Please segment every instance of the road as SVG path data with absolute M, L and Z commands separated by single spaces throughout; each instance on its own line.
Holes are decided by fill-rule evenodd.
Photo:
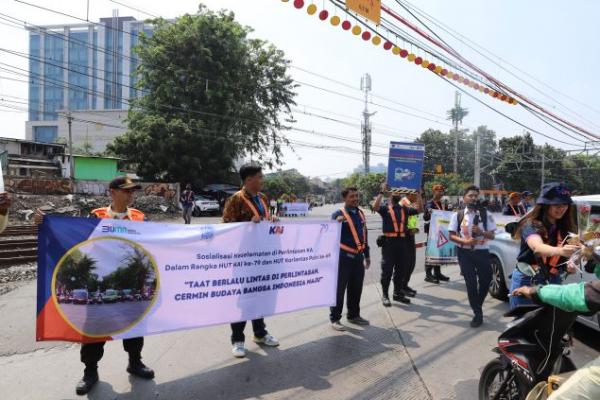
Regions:
M 82 305 L 83 304 L 60 304 L 60 307 L 64 314 L 71 323 L 81 331 L 91 335 L 104 335 L 108 336 L 126 328 L 139 319 L 150 305 L 149 301 L 135 301 L 131 302 L 124 302 Z
M 231 357 L 228 325 L 151 336 L 146 338 L 143 360 L 156 371 L 156 379 L 149 382 L 129 377 L 125 371 L 127 359 L 120 343 L 108 342 L 100 368 L 101 381 L 90 395 L 89 399 L 199 399 L 222 400 L 261 399 L 406 399 L 465 400 L 476 399 L 478 378 L 482 368 L 495 355 L 490 351 L 508 321 L 501 316 L 508 308 L 507 304 L 488 297 L 484 305 L 485 324 L 477 329 L 470 328 L 471 312 L 467 302 L 465 286 L 456 266 L 444 267 L 452 281 L 438 285 L 423 282 L 423 249 L 418 251 L 417 266 L 410 284 L 419 292 L 411 305 L 394 304 L 392 308 L 384 308 L 380 301 L 379 275 L 380 251 L 375 246 L 372 250 L 372 266 L 366 276 L 362 302 L 362 315 L 371 321 L 371 327 L 353 328 L 346 333 L 330 330 L 327 308 L 312 309 L 267 318 L 268 331 L 281 340 L 281 347 L 274 349 L 263 348 L 248 342 L 249 354 L 247 359 L 238 360 Z M 78 345 L 58 342 L 34 342 L 35 283 L 30 282 L 7 294 L 0 296 L 0 399 L 75 399 L 74 386 L 82 373 Z M 578 327 L 572 354 L 578 366 L 596 357 L 600 349 L 596 332 Z M 380 225 L 379 216 L 369 214 L 370 238 L 373 243 Z M 310 218 L 328 219 L 334 207 L 328 206 L 314 211 Z M 194 223 L 218 222 L 218 218 L 195 218 Z

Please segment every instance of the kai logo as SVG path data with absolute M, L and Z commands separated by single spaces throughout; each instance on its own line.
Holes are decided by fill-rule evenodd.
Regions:
M 284 226 L 270 226 L 269 229 L 269 235 L 280 235 L 284 233 Z
M 109 233 L 124 234 L 139 235 L 141 234 L 137 231 L 133 229 L 128 229 L 128 228 L 124 226 L 106 225 L 102 225 L 102 233 Z

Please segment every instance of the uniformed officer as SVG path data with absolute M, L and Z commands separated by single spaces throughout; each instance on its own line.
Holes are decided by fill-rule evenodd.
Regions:
M 339 261 L 336 305 L 330 308 L 330 320 L 332 328 L 339 331 L 345 331 L 346 327 L 341 322 L 344 299 L 347 290 L 347 321 L 357 325 L 369 325 L 369 321 L 360 316 L 360 302 L 365 274 L 365 270 L 370 267 L 370 251 L 369 247 L 366 221 L 363 211 L 358 208 L 359 200 L 359 193 L 357 188 L 349 187 L 342 190 L 342 197 L 344 201 L 344 206 L 332 214 L 332 219 L 339 221 L 342 226 Z
M 514 192 L 510 193 L 508 201 L 503 210 L 503 215 L 510 216 L 520 217 L 524 216 L 527 212 L 525 208 L 521 203 L 521 194 Z
M 432 186 L 433 198 L 426 203 L 423 218 L 425 222 L 424 229 L 429 236 L 430 223 L 432 211 L 436 210 L 449 211 L 448 203 L 442 201 L 444 194 L 444 186 L 440 184 L 436 184 Z M 441 281 L 449 281 L 450 278 L 441 273 L 441 266 L 437 264 L 428 264 L 426 261 L 425 266 L 425 281 L 437 284 Z
M 417 215 L 423 211 L 421 196 L 417 196 L 417 208 L 407 207 L 400 204 L 402 191 L 390 189 L 384 182 L 380 192 L 375 201 L 374 208 L 382 217 L 382 228 L 383 234 L 378 241 L 382 248 L 381 274 L 382 296 L 383 306 L 390 307 L 391 303 L 389 299 L 389 288 L 392 278 L 394 283 L 393 300 L 410 305 L 410 299 L 406 296 L 415 296 L 416 292 L 407 287 L 411 266 L 411 243 L 414 249 L 414 239 L 412 243 L 408 231 L 408 218 Z M 382 205 L 383 195 L 389 193 L 389 200 L 387 205 Z
M 275 221 L 277 218 L 269 213 L 269 204 L 265 195 L 260 192 L 263 187 L 263 175 L 261 167 L 253 164 L 246 164 L 241 167 L 239 172 L 241 180 L 243 184 L 243 188 L 230 197 L 225 205 L 223 216 L 223 223 L 242 222 L 253 222 L 258 223 L 264 220 L 268 220 Z M 246 356 L 245 339 L 244 330 L 246 325 L 246 321 L 240 321 L 231 324 L 232 333 L 231 338 L 233 356 L 237 358 L 242 358 Z M 265 323 L 263 318 L 252 320 L 252 325 L 254 334 L 253 339 L 254 342 L 262 345 L 273 347 L 279 346 L 279 341 L 267 332 Z
M 142 222 L 146 220 L 144 213 L 136 209 L 128 207 L 133 201 L 135 190 L 141 189 L 140 185 L 133 182 L 128 177 L 118 177 L 110 182 L 109 187 L 110 196 L 112 201 L 109 206 L 92 210 L 89 216 L 93 218 L 128 220 Z M 84 375 L 82 379 L 76 386 L 76 394 L 81 395 L 87 394 L 99 380 L 98 371 L 98 364 L 104 353 L 105 341 L 90 343 L 83 343 L 80 352 L 81 362 L 85 364 Z M 144 379 L 154 379 L 154 371 L 146 366 L 141 360 L 141 353 L 144 342 L 144 337 L 123 339 L 123 346 L 129 357 L 127 372 Z M 35 217 L 36 223 L 41 223 L 44 215 L 41 211 L 37 210 Z

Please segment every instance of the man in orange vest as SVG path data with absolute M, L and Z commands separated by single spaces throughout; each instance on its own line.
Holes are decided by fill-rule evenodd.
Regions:
M 524 216 L 527 212 L 525 208 L 521 203 L 521 194 L 514 192 L 510 193 L 508 202 L 505 206 L 503 211 L 503 215 L 510 216 L 520 217 Z
M 342 190 L 342 196 L 344 200 L 344 207 L 333 213 L 332 218 L 342 224 L 336 301 L 336 305 L 330 308 L 330 321 L 334 330 L 345 332 L 346 328 L 341 322 L 344 299 L 347 290 L 347 304 L 348 308 L 347 321 L 356 325 L 369 325 L 369 321 L 360 316 L 360 302 L 365 274 L 365 270 L 370 267 L 370 257 L 366 221 L 363 211 L 358 208 L 359 200 L 358 188 L 350 187 Z
M 408 191 L 394 190 L 390 191 L 390 187 L 383 182 L 380 192 L 375 201 L 374 208 L 382 217 L 382 228 L 383 234 L 377 242 L 382 248 L 382 265 L 381 282 L 383 295 L 382 302 L 385 307 L 390 307 L 389 292 L 390 283 L 393 277 L 394 287 L 393 300 L 406 304 L 410 304 L 410 297 L 414 297 L 416 292 L 408 287 L 408 281 L 414 268 L 413 255 L 415 248 L 414 240 L 410 234 L 408 226 L 409 217 L 417 215 L 423 210 L 421 195 L 416 196 L 417 207 L 409 207 L 401 204 L 401 195 Z M 382 205 L 383 194 L 389 193 L 388 205 Z
M 137 221 L 142 222 L 146 220 L 145 214 L 136 209 L 128 207 L 133 201 L 135 190 L 141 189 L 140 185 L 133 182 L 128 177 L 118 177 L 111 181 L 109 185 L 110 196 L 112 201 L 109 206 L 92 210 L 89 216 L 91 218 L 114 219 Z M 76 394 L 81 395 L 87 394 L 99 380 L 97 365 L 103 355 L 105 342 L 83 343 L 80 352 L 81 362 L 85 364 L 84 376 L 76 387 Z M 129 354 L 129 363 L 127 370 L 130 374 L 145 379 L 154 379 L 154 371 L 146 366 L 141 360 L 141 353 L 144 342 L 144 337 L 123 339 L 124 350 Z M 37 210 L 34 218 L 36 223 L 41 224 L 44 215 L 41 211 Z
M 269 204 L 265 195 L 260 192 L 263 187 L 263 177 L 262 168 L 259 166 L 248 164 L 241 167 L 239 172 L 243 184 L 243 188 L 230 197 L 225 206 L 223 214 L 223 223 L 244 222 L 250 222 L 258 223 L 264 220 L 276 221 L 276 217 L 271 215 L 269 211 Z M 232 354 L 237 358 L 242 358 L 246 356 L 245 339 L 244 331 L 247 321 L 241 321 L 231 324 L 232 334 L 231 338 L 232 346 Z M 263 317 L 252 321 L 254 334 L 253 341 L 256 343 L 272 347 L 279 346 L 279 341 L 267 332 L 265 323 Z

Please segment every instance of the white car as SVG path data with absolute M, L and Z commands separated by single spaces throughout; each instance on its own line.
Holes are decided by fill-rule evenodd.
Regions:
M 220 207 L 218 201 L 201 196 L 196 195 L 194 203 L 193 216 L 198 217 L 204 214 L 216 214 L 220 211 Z
M 414 172 L 408 169 L 396 168 L 395 171 L 395 180 L 397 181 L 410 180 L 414 178 L 415 174 Z
M 493 277 L 489 292 L 492 297 L 504 301 L 508 300 L 509 289 L 510 285 L 510 276 L 516 264 L 516 260 L 520 249 L 520 242 L 512 239 L 511 235 L 506 232 L 496 233 L 496 239 L 490 242 L 490 253 Z M 589 203 L 592 207 L 592 219 L 596 219 L 600 218 L 600 195 L 593 195 L 589 196 L 573 197 L 574 203 L 583 202 Z M 600 331 L 600 313 L 590 317 L 580 316 L 578 321 L 588 326 Z M 593 279 L 597 279 L 594 274 L 589 274 L 584 271 L 583 274 L 578 273 L 571 275 L 566 279 L 565 283 L 571 283 L 583 281 L 589 281 Z

